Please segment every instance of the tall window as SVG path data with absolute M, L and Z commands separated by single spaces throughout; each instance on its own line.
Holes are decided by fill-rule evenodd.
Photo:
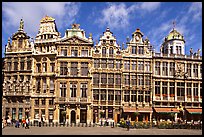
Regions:
M 81 65 L 81 75 L 84 76 L 88 76 L 88 62 L 82 62 Z
M 198 64 L 194 64 L 193 66 L 194 68 L 193 69 L 194 77 L 198 77 Z
M 160 81 L 155 81 L 155 95 L 160 95 Z
M 50 81 L 50 93 L 54 93 L 54 78 L 51 78 Z
M 132 70 L 136 70 L 136 61 L 132 61 Z
M 167 62 L 163 62 L 162 67 L 162 74 L 163 76 L 167 76 L 168 73 L 168 69 Z
M 139 90 L 138 93 L 138 102 L 142 103 L 143 101 L 143 91 Z
M 81 84 L 81 96 L 82 98 L 86 98 L 87 96 L 87 84 Z
M 170 96 L 175 96 L 175 83 L 173 82 L 168 83 L 170 84 Z
M 108 67 L 110 68 L 114 68 L 114 60 L 109 60 L 108 63 Z
M 129 78 L 130 76 L 129 75 L 125 75 L 125 85 L 129 85 L 130 83 L 130 79 Z
M 31 62 L 32 62 L 30 58 L 28 58 L 27 61 L 27 70 L 31 70 L 31 66 L 32 66 Z
M 115 80 L 116 85 L 120 85 L 121 83 L 121 75 L 120 74 L 116 74 L 115 76 L 116 82 Z
M 136 102 L 136 90 L 132 90 L 131 93 L 131 102 Z
M 108 101 L 113 101 L 114 99 L 114 91 L 113 90 L 109 90 L 108 93 Z
M 170 54 L 173 54 L 173 46 L 170 46 Z
M 108 84 L 113 85 L 114 83 L 114 74 L 109 74 L 108 77 Z
M 46 78 L 43 78 L 43 93 L 46 93 L 47 86 L 46 82 Z
M 47 72 L 47 63 L 44 62 L 43 65 L 43 72 Z
M 71 85 L 70 88 L 71 93 L 71 97 L 76 97 L 77 89 L 77 88 L 75 84 L 69 84 Z
M 37 68 L 36 72 L 39 73 L 41 73 L 41 64 L 36 64 Z
M 174 76 L 175 67 L 175 63 L 174 62 L 170 62 L 170 74 L 169 72 L 170 76 Z
M 193 83 L 193 94 L 194 98 L 198 98 L 198 83 Z
M 150 70 L 150 62 L 145 62 L 146 71 L 149 72 Z
M 10 71 L 12 70 L 11 62 L 8 62 L 7 65 L 7 70 Z
M 145 102 L 148 102 L 149 104 L 150 100 L 150 91 L 145 91 Z
M 54 63 L 50 63 L 50 72 L 54 72 L 54 70 L 55 64 Z
M 187 72 L 189 77 L 191 77 L 191 63 L 187 63 Z
M 163 96 L 167 96 L 167 82 L 162 82 L 162 92 Z
M 107 74 L 103 73 L 101 75 L 101 82 L 102 84 L 106 84 L 107 82 Z
M 67 49 L 61 49 L 61 55 L 63 56 L 67 56 Z
M 16 108 L 12 108 L 12 120 L 16 120 Z
M 24 70 L 24 58 L 21 58 L 20 66 L 20 70 Z
M 184 87 L 184 83 L 182 82 L 177 82 L 177 96 L 184 96 L 185 92 Z
M 144 47 L 143 46 L 139 46 L 138 49 L 138 53 L 140 54 L 144 54 Z
M 37 78 L 36 81 L 36 92 L 39 93 L 41 88 L 40 79 L 41 78 Z
M 73 76 L 77 76 L 78 71 L 77 66 L 78 68 L 78 63 L 76 62 L 71 62 L 71 75 Z
M 22 119 L 23 108 L 19 108 L 18 115 L 19 113 L 18 118 L 19 120 L 23 120 Z
M 14 60 L 14 71 L 18 70 L 18 59 L 16 57 Z
M 102 49 L 102 56 L 106 56 L 106 48 L 104 46 Z
M 44 97 L 41 101 L 41 104 L 43 105 L 47 104 L 44 102 L 46 102 Z
M 77 57 L 78 55 L 78 50 L 76 49 L 72 49 L 71 52 L 71 56 L 73 57 Z
M 115 101 L 120 101 L 121 99 L 121 91 L 115 91 Z
M 60 97 L 66 97 L 66 94 L 67 86 L 65 82 L 60 82 Z
M 99 68 L 100 66 L 100 60 L 98 59 L 94 59 L 94 68 Z
M 132 82 L 132 86 L 133 84 L 135 87 L 136 83 L 136 80 L 137 82 L 136 77 L 135 75 L 132 75 L 132 80 L 131 78 Z
M 99 74 L 93 74 L 93 84 L 94 84 L 98 85 L 99 83 Z
M 93 99 L 95 100 L 99 100 L 99 90 L 93 90 Z
M 116 60 L 116 69 L 120 69 L 121 67 L 121 61 L 120 60 Z
M 146 76 L 145 79 L 145 84 L 146 86 L 150 86 L 151 85 L 150 80 L 151 82 L 150 77 L 151 76 Z
M 106 101 L 106 90 L 101 90 L 101 99 L 102 101 Z
M 157 61 L 155 64 L 155 75 L 160 75 L 160 62 Z
M 110 47 L 109 50 L 109 55 L 113 55 L 114 51 L 112 47 Z
M 60 62 L 60 75 L 67 75 L 67 64 L 69 63 L 65 62 Z
M 191 97 L 192 94 L 191 93 L 192 89 L 191 91 L 192 85 L 192 83 L 187 83 L 187 97 Z
M 136 46 L 132 46 L 132 54 L 136 54 Z
M 142 86 L 144 82 L 143 76 L 141 75 L 139 75 L 138 78 L 138 82 L 139 86 Z
M 139 71 L 144 70 L 144 67 L 143 62 L 139 61 L 138 64 L 138 70 L 141 70 Z
M 130 70 L 130 61 L 124 61 L 124 69 L 126 70 Z
M 130 91 L 124 91 L 124 102 L 129 102 L 130 100 Z
M 82 58 L 83 57 L 87 57 L 88 55 L 88 50 L 82 50 L 81 53 Z
M 101 67 L 103 68 L 107 68 L 106 60 L 102 59 L 101 62 Z

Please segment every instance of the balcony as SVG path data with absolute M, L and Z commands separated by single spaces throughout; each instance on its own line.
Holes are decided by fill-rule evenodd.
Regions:
M 89 100 L 86 98 L 80 98 L 80 102 L 83 103 L 85 103 Z
M 184 101 L 184 96 L 177 96 L 177 101 Z
M 76 102 L 77 100 L 77 98 L 75 97 L 71 97 L 70 99 L 69 97 L 69 102 Z
M 22 92 L 4 92 L 4 96 L 24 96 L 24 93 Z
M 115 101 L 115 105 L 121 105 L 121 101 Z
M 94 105 L 98 105 L 99 101 L 98 100 L 94 100 L 93 103 Z
M 108 101 L 108 105 L 113 105 L 113 101 Z
M 106 105 L 106 101 L 101 101 L 100 104 L 102 105 Z

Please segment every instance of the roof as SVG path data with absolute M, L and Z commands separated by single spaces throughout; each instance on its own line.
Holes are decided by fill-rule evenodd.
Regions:
M 177 39 L 185 41 L 183 35 L 176 30 L 174 28 L 168 35 L 165 39 L 165 41 L 174 40 L 172 39 Z
M 202 108 L 186 108 L 187 111 L 191 114 L 202 114 Z
M 54 21 L 55 19 L 51 17 L 46 15 L 44 18 L 42 18 L 40 22 L 43 22 Z
M 154 110 L 158 113 L 179 113 L 179 110 L 176 108 L 154 108 Z

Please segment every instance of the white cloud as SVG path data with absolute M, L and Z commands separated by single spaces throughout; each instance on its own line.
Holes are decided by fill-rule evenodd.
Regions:
M 6 33 L 10 34 L 16 32 L 19 26 L 20 19 L 23 18 L 24 22 L 24 31 L 28 33 L 28 35 L 30 35 L 34 37 L 37 33 L 39 28 L 40 20 L 46 15 L 51 16 L 56 19 L 56 23 L 58 28 L 65 27 L 65 25 L 72 23 L 77 14 L 79 10 L 79 6 L 81 6 L 77 3 L 63 2 L 3 2 L 2 6 L 3 24 L 3 29 L 7 31 Z
M 118 28 L 118 29 L 122 28 L 126 28 L 129 26 L 130 18 L 133 14 L 133 12 L 137 11 L 138 12 L 143 12 L 145 11 L 150 12 L 156 9 L 160 6 L 160 3 L 158 2 L 139 2 L 141 3 L 136 3 L 128 7 L 123 3 L 118 4 L 114 3 L 108 3 L 108 6 L 102 10 L 102 18 L 100 15 L 100 18 L 96 20 L 96 23 L 98 23 L 101 25 L 105 25 L 110 27 L 111 28 Z
M 202 17 L 202 3 L 200 2 L 193 2 L 189 8 L 188 13 L 194 14 L 193 15 L 193 19 L 196 20 L 200 20 Z
M 158 8 L 159 8 L 161 3 L 159 2 L 141 2 L 143 3 L 139 3 L 139 9 L 144 10 L 150 12 Z

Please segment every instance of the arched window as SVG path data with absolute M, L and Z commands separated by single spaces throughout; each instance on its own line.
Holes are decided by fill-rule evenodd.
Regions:
M 113 55 L 114 50 L 113 49 L 111 46 L 109 49 L 109 55 Z
M 102 49 L 102 55 L 106 55 L 106 48 L 104 46 Z

